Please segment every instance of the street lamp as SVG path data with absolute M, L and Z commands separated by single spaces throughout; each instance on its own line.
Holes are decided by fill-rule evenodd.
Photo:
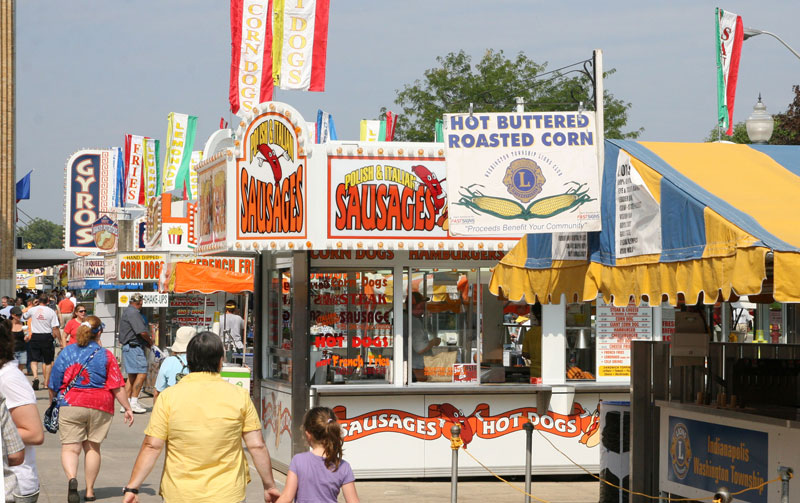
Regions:
M 775 34 L 767 31 L 753 28 L 744 28 L 743 32 L 743 36 L 744 40 L 761 34 L 765 34 L 773 37 L 779 41 L 783 45 L 799 59 L 800 59 L 800 54 L 787 44 L 785 41 Z
M 758 101 L 749 117 L 745 120 L 747 134 L 751 142 L 755 144 L 766 144 L 769 140 L 773 132 L 774 125 L 774 121 L 771 115 L 767 113 L 766 106 L 762 103 L 760 94 L 759 93 Z

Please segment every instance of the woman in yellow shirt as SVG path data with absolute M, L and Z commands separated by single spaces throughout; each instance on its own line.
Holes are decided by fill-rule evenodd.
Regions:
M 190 373 L 161 393 L 153 408 L 150 421 L 145 431 L 145 437 L 128 483 L 124 490 L 124 503 L 138 502 L 138 490 L 166 444 L 166 454 L 159 492 L 166 503 L 238 503 L 244 501 L 246 484 L 250 481 L 249 470 L 242 446 L 244 440 L 263 485 L 265 502 L 274 501 L 280 496 L 273 479 L 269 453 L 263 439 L 258 415 L 247 391 L 223 380 L 219 374 L 222 367 L 224 349 L 221 339 L 213 332 L 202 332 L 191 339 L 187 347 L 187 360 Z

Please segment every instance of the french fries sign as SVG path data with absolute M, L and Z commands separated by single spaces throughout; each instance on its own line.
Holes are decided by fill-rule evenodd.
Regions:
M 496 234 L 556 233 L 597 231 L 601 229 L 596 131 L 594 112 L 580 112 L 456 114 L 446 114 L 444 118 L 447 176 L 449 187 L 449 218 L 450 232 L 457 236 Z

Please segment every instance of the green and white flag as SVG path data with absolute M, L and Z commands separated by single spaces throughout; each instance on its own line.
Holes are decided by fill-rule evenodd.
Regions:
M 173 112 L 168 115 L 168 127 L 163 174 L 163 179 L 161 193 L 168 192 L 178 189 L 186 192 L 187 196 L 191 200 L 190 171 L 192 152 L 196 131 L 197 117 Z

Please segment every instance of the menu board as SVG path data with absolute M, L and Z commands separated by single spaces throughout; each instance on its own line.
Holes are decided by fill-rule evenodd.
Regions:
M 168 333 L 173 337 L 179 327 L 188 326 L 197 328 L 198 332 L 211 328 L 214 320 L 215 312 L 220 310 L 220 303 L 217 294 L 207 296 L 192 294 L 171 294 L 166 320 L 167 322 Z
M 367 271 L 329 272 L 315 272 L 311 274 L 310 289 L 310 311 L 313 375 L 315 382 L 332 384 L 356 381 L 384 382 L 391 380 L 391 370 L 393 355 L 393 303 L 391 295 L 392 270 L 371 270 Z
M 662 341 L 670 343 L 675 332 L 675 309 L 671 306 L 662 306 L 662 328 L 661 332 L 662 336 Z
M 632 340 L 652 340 L 652 311 L 651 307 L 636 306 L 632 303 L 624 307 L 617 307 L 606 304 L 599 298 L 596 313 L 597 372 L 596 370 L 597 381 L 627 381 L 630 377 L 630 344 Z

